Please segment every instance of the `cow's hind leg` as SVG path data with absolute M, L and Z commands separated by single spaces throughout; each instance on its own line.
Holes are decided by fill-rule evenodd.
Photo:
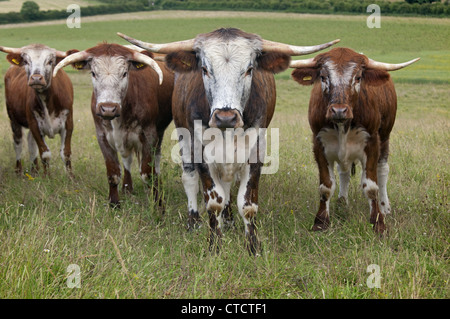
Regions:
M 72 116 L 70 113 L 68 117 L 66 120 L 65 125 L 61 130 L 60 134 L 61 138 L 61 142 L 60 155 L 65 166 L 66 171 L 72 179 L 74 177 L 72 172 L 71 159 L 71 141 L 73 130 L 73 121 Z
M 131 174 L 132 157 L 132 153 L 130 152 L 129 154 L 125 155 L 121 155 L 124 168 L 124 174 L 122 187 L 122 191 L 125 193 L 131 193 L 133 190 L 133 186 Z

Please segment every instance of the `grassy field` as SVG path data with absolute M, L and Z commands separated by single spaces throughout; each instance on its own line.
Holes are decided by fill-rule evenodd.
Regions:
M 381 240 L 373 234 L 369 219 L 368 204 L 359 187 L 360 167 L 351 183 L 349 207 L 345 210 L 336 210 L 336 194 L 332 203 L 331 228 L 322 234 L 310 231 L 318 205 L 318 175 L 311 149 L 311 135 L 306 116 L 310 88 L 298 86 L 290 77 L 290 70 L 277 76 L 278 105 L 271 127 L 280 129 L 280 167 L 277 174 L 262 176 L 258 222 L 259 234 L 263 249 L 259 257 L 250 257 L 245 249 L 243 222 L 235 215 L 236 226 L 225 233 L 221 252 L 213 256 L 208 252 L 208 230 L 205 226 L 192 233 L 186 231 L 187 205 L 181 181 L 181 168 L 171 161 L 170 153 L 176 142 L 169 139 L 173 124 L 168 128 L 163 147 L 162 176 L 167 208 L 163 217 L 150 203 L 134 162 L 135 193 L 123 197 L 122 209 L 110 209 L 107 203 L 108 189 L 104 164 L 97 142 L 89 107 L 91 90 L 90 75 L 67 69 L 75 87 L 73 154 L 74 181 L 68 179 L 58 156 L 59 138 L 48 141 L 53 154 L 50 178 L 18 178 L 14 172 L 14 150 L 2 92 L 0 99 L 0 298 L 292 298 L 299 299 L 320 298 L 357 299 L 428 298 L 449 299 L 449 240 L 450 226 L 448 193 L 450 177 L 449 143 L 450 139 L 450 46 L 450 19 L 382 18 L 382 29 L 367 29 L 365 16 L 358 17 L 268 14 L 231 14 L 151 12 L 146 19 L 134 19 L 128 14 L 126 20 L 82 22 L 82 29 L 67 29 L 66 24 L 0 29 L 0 45 L 20 47 L 31 42 L 41 42 L 61 50 L 88 48 L 104 40 L 125 43 L 114 34 L 119 31 L 144 40 L 159 42 L 183 39 L 224 26 L 238 27 L 268 39 L 306 45 L 341 39 L 340 46 L 348 46 L 375 59 L 395 63 L 421 57 L 420 62 L 392 74 L 397 90 L 399 106 L 398 115 L 391 139 L 390 176 L 388 188 L 393 213 L 387 217 L 389 235 Z M 77 264 L 81 271 L 81 289 L 67 287 L 67 266 Z M 373 264 L 380 266 L 381 288 L 369 288 L 367 267 Z M 0 63 L 0 74 L 4 74 L 8 66 L 3 58 Z M 27 151 L 24 149 L 25 167 L 29 166 Z

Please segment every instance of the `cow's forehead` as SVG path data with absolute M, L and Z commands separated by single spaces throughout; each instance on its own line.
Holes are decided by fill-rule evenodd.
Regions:
M 261 51 L 261 42 L 257 40 L 252 40 L 240 37 L 226 40 L 219 38 L 209 38 L 204 40 L 196 41 L 196 44 L 194 48 L 197 51 L 201 58 L 206 58 L 211 63 L 218 66 L 222 65 L 224 63 L 231 63 L 239 65 L 243 64 L 247 64 L 255 59 L 256 55 Z
M 54 56 L 56 52 L 56 50 L 43 45 L 36 44 L 32 45 L 26 46 L 21 49 L 23 54 L 25 54 L 30 57 L 33 61 L 42 60 L 48 57 L 49 56 Z
M 122 56 L 101 55 L 93 58 L 91 64 L 91 68 L 95 70 L 98 73 L 103 74 L 101 73 L 112 74 L 118 74 L 122 72 L 128 68 L 128 60 L 126 57 Z

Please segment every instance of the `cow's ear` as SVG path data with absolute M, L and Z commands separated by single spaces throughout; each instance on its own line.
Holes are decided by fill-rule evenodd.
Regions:
M 84 70 L 89 69 L 88 61 L 87 60 L 85 61 L 78 61 L 71 64 L 73 68 L 75 68 L 77 70 Z
M 134 70 L 143 70 L 147 65 L 147 64 L 140 62 L 134 61 L 130 61 L 131 65 Z
M 80 51 L 76 49 L 73 49 L 66 51 L 66 56 L 68 56 L 75 53 L 79 52 Z M 56 60 L 56 64 L 57 64 L 63 60 L 65 58 L 63 57 L 58 57 L 57 55 Z
M 275 73 L 280 73 L 288 68 L 291 60 L 290 56 L 286 54 L 275 52 L 263 52 L 258 59 L 258 66 L 263 69 Z
M 298 68 L 293 71 L 291 75 L 295 81 L 302 85 L 312 85 L 315 81 L 318 75 L 318 69 L 314 68 Z
M 375 86 L 381 85 L 385 83 L 390 79 L 390 74 L 386 71 L 382 70 L 370 69 L 364 69 L 362 77 L 363 81 L 367 83 L 368 85 Z
M 167 66 L 174 71 L 179 72 L 189 72 L 195 70 L 197 67 L 197 60 L 196 56 L 194 52 L 179 51 L 168 54 L 165 59 Z
M 13 53 L 9 53 L 6 58 L 8 61 L 8 62 L 12 64 L 12 65 L 21 66 L 23 65 L 23 59 L 20 54 Z

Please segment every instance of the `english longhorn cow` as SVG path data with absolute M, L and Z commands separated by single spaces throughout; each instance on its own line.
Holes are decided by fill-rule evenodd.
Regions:
M 386 228 L 385 217 L 391 210 L 386 187 L 389 169 L 388 163 L 389 145 L 389 137 L 395 121 L 397 106 L 396 92 L 388 71 L 393 71 L 406 67 L 419 59 L 399 64 L 390 64 L 375 61 L 348 48 L 334 48 L 328 52 L 322 53 L 311 59 L 292 61 L 290 66 L 295 69 L 292 73 L 293 79 L 302 85 L 313 85 L 310 99 L 308 116 L 313 135 L 313 150 L 319 171 L 320 187 L 320 204 L 314 223 L 313 230 L 324 230 L 330 226 L 329 205 L 336 186 L 333 164 L 337 163 L 339 178 L 339 201 L 348 203 L 348 189 L 350 178 L 350 171 L 353 163 L 359 161 L 362 165 L 361 186 L 370 206 L 370 221 L 376 233 L 383 234 Z
M 14 147 L 16 155 L 16 170 L 18 174 L 22 173 L 22 164 L 21 159 L 24 128 L 30 128 L 27 136 L 30 159 L 32 163 L 32 173 L 37 173 L 39 165 L 38 160 L 39 154 L 44 168 L 44 175 L 48 175 L 48 169 L 51 152 L 44 140 L 45 136 L 54 138 L 55 134 L 60 134 L 61 140 L 61 147 L 60 154 L 68 172 L 71 176 L 71 139 L 73 128 L 73 89 L 71 81 L 65 72 L 61 72 L 58 76 L 52 79 L 52 72 L 57 63 L 69 55 L 79 51 L 71 50 L 64 52 L 53 49 L 41 44 L 31 44 L 20 48 L 0 47 L 0 51 L 8 53 L 6 58 L 12 65 L 7 71 L 4 78 L 5 84 L 5 94 L 6 106 L 13 133 Z
M 292 56 L 312 53 L 328 47 L 338 41 L 310 47 L 299 47 L 266 40 L 255 34 L 251 34 L 234 28 L 222 28 L 209 33 L 199 34 L 193 39 L 163 44 L 153 44 L 140 41 L 119 33 L 118 35 L 130 42 L 151 52 L 165 53 L 167 65 L 177 72 L 172 107 L 173 117 L 179 135 L 183 166 L 182 180 L 188 199 L 189 218 L 188 223 L 190 230 L 200 221 L 197 205 L 197 195 L 199 188 L 199 177 L 203 186 L 203 196 L 209 217 L 210 235 L 210 251 L 216 246 L 219 250 L 223 223 L 229 212 L 230 198 L 230 189 L 236 175 L 240 181 L 237 202 L 238 209 L 245 225 L 245 232 L 248 239 L 247 248 L 251 254 L 256 254 L 259 246 L 255 225 L 255 219 L 258 208 L 258 186 L 264 157 L 256 156 L 254 161 L 224 161 L 208 159 L 205 151 L 209 145 L 223 139 L 217 134 L 234 134 L 231 141 L 252 129 L 267 128 L 273 116 L 276 100 L 276 88 L 273 74 L 287 69 Z M 264 135 L 259 135 L 246 145 L 249 154 L 265 154 L 266 143 Z M 202 139 L 202 134 L 209 130 L 218 138 L 207 142 Z M 232 141 L 231 155 L 239 151 Z M 199 159 L 195 145 L 201 145 Z M 199 123 L 200 129 L 194 127 Z M 187 138 L 185 131 L 189 133 Z
M 124 165 L 123 191 L 131 192 L 133 188 L 131 173 L 132 156 L 134 152 L 140 155 L 140 171 L 141 179 L 152 188 L 155 200 L 159 202 L 159 206 L 163 206 L 161 197 L 158 193 L 158 178 L 160 170 L 161 144 L 165 130 L 172 120 L 171 105 L 174 79 L 173 72 L 164 67 L 164 63 L 155 62 L 148 52 L 141 53 L 121 45 L 103 43 L 75 54 L 61 61 L 54 70 L 54 75 L 58 75 L 58 70 L 70 64 L 78 70 L 90 70 L 93 86 L 91 109 L 96 129 L 97 139 L 105 161 L 109 186 L 109 201 L 112 206 L 119 206 L 118 184 L 121 178 L 121 169 L 117 153 L 120 153 Z

